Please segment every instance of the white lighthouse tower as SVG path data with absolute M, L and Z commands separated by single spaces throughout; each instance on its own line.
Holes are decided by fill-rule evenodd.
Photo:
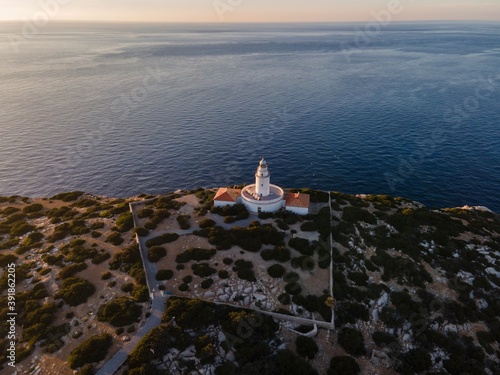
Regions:
M 242 189 L 220 188 L 217 192 L 214 198 L 214 207 L 232 206 L 240 203 L 244 204 L 248 211 L 255 214 L 263 212 L 275 212 L 283 208 L 286 210 L 302 215 L 308 214 L 310 202 L 310 197 L 308 194 L 296 193 L 289 193 L 285 195 L 284 190 L 280 187 L 270 183 L 270 174 L 267 163 L 262 157 L 255 173 L 255 184 L 251 184 L 244 187 Z
M 255 174 L 255 193 L 257 197 L 267 197 L 270 193 L 270 175 L 268 167 L 266 161 L 262 158 Z

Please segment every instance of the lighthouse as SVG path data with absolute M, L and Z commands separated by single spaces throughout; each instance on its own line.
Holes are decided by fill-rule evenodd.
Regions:
M 257 197 L 267 197 L 270 193 L 270 175 L 268 167 L 266 161 L 262 158 L 255 174 L 255 193 Z
M 247 185 L 241 189 L 232 188 L 219 188 L 214 198 L 214 207 L 232 206 L 236 204 L 244 204 L 247 209 L 250 213 L 257 214 L 263 212 L 275 212 L 283 208 L 289 211 L 300 215 L 304 215 L 308 214 L 310 202 L 310 197 L 308 194 L 296 193 L 291 193 L 285 194 L 284 190 L 280 187 L 270 183 L 270 174 L 267 163 L 263 157 L 259 163 L 255 175 L 255 184 Z

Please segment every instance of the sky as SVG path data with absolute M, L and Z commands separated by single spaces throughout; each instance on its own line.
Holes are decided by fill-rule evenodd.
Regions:
M 332 22 L 372 21 L 379 16 L 389 16 L 391 20 L 404 21 L 433 20 L 487 20 L 500 21 L 500 0 L 326 0 L 0 0 L 0 20 L 30 20 L 48 16 L 49 20 L 76 20 L 152 22 Z

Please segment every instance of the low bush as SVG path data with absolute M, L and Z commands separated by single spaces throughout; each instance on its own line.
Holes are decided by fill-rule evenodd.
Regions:
M 99 321 L 105 321 L 116 327 L 120 327 L 132 324 L 134 322 L 140 317 L 142 310 L 141 306 L 137 305 L 134 301 L 126 297 L 118 297 L 99 307 L 97 315 Z
M 210 276 L 216 273 L 218 271 L 217 270 L 211 267 L 210 267 L 208 263 L 200 263 L 198 264 L 193 264 L 191 267 L 193 271 L 194 274 L 202 278 Z
M 148 240 L 145 243 L 147 247 L 158 246 L 176 241 L 179 237 L 179 235 L 175 233 L 166 233 L 162 235 Z
M 213 283 L 214 282 L 213 279 L 209 278 L 204 280 L 203 280 L 200 285 L 202 289 L 208 289 Z
M 55 298 L 62 298 L 64 302 L 70 306 L 76 306 L 85 302 L 86 302 L 89 297 L 94 294 L 96 290 L 95 286 L 88 281 L 77 277 L 71 277 L 63 281 L 61 289 L 55 294 Z
M 149 234 L 149 230 L 143 227 L 136 227 L 135 229 L 135 233 L 140 237 L 144 237 L 148 235 Z
M 122 214 L 117 218 L 116 222 L 116 226 L 119 232 L 123 232 L 122 233 L 130 231 L 134 226 L 132 214 L 131 212 L 126 212 Z
M 191 227 L 190 220 L 190 216 L 188 215 L 178 215 L 176 220 L 179 223 L 180 229 L 185 230 L 189 229 Z
M 88 266 L 84 263 L 83 262 L 81 263 L 77 263 L 68 265 L 62 268 L 58 274 L 58 278 L 62 279 L 66 279 L 70 277 L 83 270 L 87 269 Z
M 284 275 L 286 271 L 284 267 L 282 265 L 278 264 L 273 264 L 275 265 L 270 266 L 267 271 L 270 276 L 274 278 L 280 278 Z
M 105 358 L 109 349 L 112 344 L 112 336 L 106 332 L 101 334 L 92 336 L 81 344 L 71 352 L 68 358 L 68 363 L 71 369 L 79 368 L 88 363 L 98 362 Z
M 26 214 L 38 212 L 42 210 L 43 209 L 43 205 L 36 203 L 24 207 L 22 212 Z
M 360 368 L 355 359 L 350 356 L 334 356 L 331 360 L 329 369 L 327 371 L 327 375 L 358 375 L 360 372 Z
M 361 221 L 365 222 L 369 224 L 376 225 L 377 221 L 376 217 L 368 211 L 362 208 L 355 206 L 347 206 L 343 210 L 342 220 L 352 223 L 356 223 Z
M 220 270 L 218 273 L 219 278 L 223 279 L 227 279 L 229 276 L 229 272 L 226 270 Z
M 155 263 L 165 256 L 166 256 L 167 253 L 165 248 L 160 246 L 154 246 L 148 249 L 148 257 L 149 261 Z
M 216 222 L 214 220 L 206 218 L 206 219 L 201 220 L 199 223 L 200 228 L 202 228 L 202 229 L 211 227 L 215 226 Z
M 340 333 L 339 332 L 338 341 L 339 343 L 346 352 L 353 355 L 365 355 L 366 353 L 363 336 L 358 330 L 352 328 L 344 327 Z
M 258 281 L 257 280 L 254 273 L 252 269 L 248 268 L 245 268 L 238 271 L 237 270 L 237 275 L 240 279 L 245 280 L 252 282 Z
M 300 285 L 296 282 L 290 282 L 285 286 L 285 290 L 288 294 L 293 295 L 297 295 L 301 293 L 302 289 Z
M 308 337 L 302 336 L 298 336 L 296 340 L 296 347 L 297 353 L 301 356 L 309 359 L 313 359 L 317 353 L 318 353 L 319 349 L 314 339 Z
M 173 276 L 173 271 L 171 270 L 161 269 L 163 270 L 158 270 L 158 271 L 156 275 L 156 280 L 161 281 L 166 280 L 170 280 Z
M 116 246 L 117 246 L 121 245 L 124 241 L 123 237 L 118 233 L 114 232 L 107 237 L 106 242 L 110 243 Z

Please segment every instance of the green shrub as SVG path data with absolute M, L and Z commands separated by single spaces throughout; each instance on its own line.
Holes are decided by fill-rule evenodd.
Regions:
M 0 267 L 4 268 L 10 263 L 14 263 L 17 261 L 18 257 L 12 254 L 1 254 L 0 252 Z
M 36 203 L 24 207 L 22 212 L 26 214 L 38 212 L 42 210 L 43 209 L 43 205 Z
M 191 267 L 193 271 L 194 274 L 202 278 L 210 276 L 216 273 L 217 272 L 215 268 L 210 267 L 208 263 L 202 263 L 198 264 L 193 264 Z
M 107 333 L 103 333 L 101 334 L 92 336 L 81 344 L 71 352 L 68 358 L 68 363 L 71 369 L 75 369 L 89 363 L 98 362 L 105 358 L 109 349 L 112 344 L 112 336 Z
M 118 231 L 122 232 L 122 233 L 130 231 L 134 226 L 132 213 L 130 212 L 125 212 L 120 215 L 117 219 L 116 224 Z
M 270 276 L 274 278 L 280 278 L 284 275 L 286 271 L 284 267 L 282 265 L 278 264 L 273 264 L 275 265 L 270 266 L 267 271 Z
M 342 220 L 352 223 L 356 223 L 361 221 L 365 222 L 369 224 L 375 225 L 377 224 L 377 220 L 375 216 L 366 210 L 356 206 L 344 207 L 343 211 Z
M 82 367 L 81 368 L 76 375 L 94 375 L 95 373 L 94 367 L 90 364 L 87 364 Z
M 21 221 L 18 221 L 13 223 L 10 229 L 10 234 L 12 237 L 16 237 L 24 235 L 36 229 L 36 227 L 25 222 Z
M 182 230 L 186 230 L 190 228 L 191 227 L 190 220 L 190 216 L 188 215 L 178 215 L 176 219 L 179 224 L 179 225 Z
M 154 214 L 154 210 L 150 208 L 144 208 L 139 211 L 138 216 L 140 218 L 152 218 L 150 217 Z
M 149 261 L 155 263 L 157 262 L 167 254 L 166 250 L 164 247 L 158 246 L 154 246 L 148 249 L 148 257 Z
M 291 299 L 290 295 L 286 293 L 283 293 L 278 296 L 279 303 L 280 302 L 282 304 L 287 305 L 291 303 Z
M 95 293 L 95 286 L 88 281 L 77 277 L 71 277 L 64 280 L 62 284 L 62 288 L 55 294 L 55 298 L 62 298 L 67 305 L 71 306 L 76 306 L 87 301 L 88 298 Z
M 426 349 L 420 348 L 411 349 L 411 350 L 403 356 L 403 369 L 411 369 L 410 372 L 415 373 L 419 373 L 428 370 L 432 365 L 432 361 L 430 355 Z M 402 370 L 406 373 L 408 371 Z
M 82 262 L 83 263 L 77 263 L 69 265 L 66 266 L 62 268 L 58 274 L 58 278 L 63 279 L 69 278 L 70 277 L 83 270 L 87 269 L 87 265 L 86 264 Z
M 130 282 L 126 283 L 125 283 L 121 286 L 121 290 L 126 293 L 130 293 L 133 290 L 134 284 Z
M 142 311 L 141 306 L 137 305 L 134 301 L 126 297 L 118 297 L 99 307 L 97 315 L 99 321 L 105 321 L 116 327 L 120 327 L 132 324 L 134 322 L 140 317 Z
M 297 353 L 301 356 L 309 359 L 313 359 L 317 353 L 318 353 L 319 349 L 317 345 L 314 340 L 314 339 L 308 337 L 302 336 L 298 336 L 296 340 L 296 347 Z
M 185 283 L 179 285 L 179 290 L 183 292 L 186 291 L 190 290 L 189 289 L 189 285 L 187 284 L 183 284 Z
M 267 261 L 271 260 L 275 260 L 279 262 L 285 262 L 289 260 L 290 260 L 290 250 L 285 248 L 286 247 L 279 246 L 272 249 L 265 249 L 260 252 L 262 259 L 266 260 Z
M 237 275 L 240 279 L 245 280 L 252 282 L 258 281 L 257 280 L 252 269 L 248 268 L 245 268 L 238 271 L 237 270 Z
M 92 230 L 95 230 L 104 228 L 105 226 L 104 222 L 100 221 L 96 221 L 91 224 L 90 224 L 89 228 Z
M 149 297 L 149 293 L 148 289 L 146 285 L 134 285 L 134 287 L 131 294 L 135 301 L 140 302 L 144 302 L 148 301 Z
M 331 359 L 330 366 L 327 372 L 327 375 L 358 375 L 360 372 L 360 368 L 355 359 L 349 356 L 336 356 Z
M 223 279 L 227 279 L 229 276 L 229 274 L 227 270 L 220 270 L 218 273 L 219 278 Z
M 110 279 L 112 275 L 111 272 L 107 271 L 108 272 L 104 272 L 101 277 L 102 280 L 106 280 Z
M 345 326 L 339 334 L 338 339 L 339 343 L 346 352 L 353 355 L 365 355 L 366 353 L 363 336 L 358 330 L 346 327 Z
M 210 288 L 210 287 L 213 283 L 214 282 L 213 279 L 209 278 L 204 280 L 203 280 L 200 285 L 202 289 L 206 289 Z
M 190 275 L 185 275 L 187 276 L 183 277 L 182 281 L 187 284 L 191 283 L 193 279 L 194 278 Z
M 56 195 L 50 198 L 56 200 L 61 200 L 65 202 L 75 201 L 76 200 L 83 195 L 84 195 L 84 192 L 78 191 L 73 191 L 75 192 L 71 192 L 61 193 Z
M 158 270 L 158 271 L 156 275 L 156 280 L 161 281 L 166 280 L 170 280 L 173 276 L 173 271 L 171 270 L 161 269 L 163 270 Z
M 147 247 L 158 246 L 176 241 L 179 237 L 179 235 L 175 233 L 166 233 L 162 235 L 148 240 L 145 243 Z
M 289 246 L 301 253 L 303 255 L 305 255 L 312 256 L 314 252 L 314 246 L 311 246 L 310 242 L 306 239 L 298 237 L 295 237 L 289 240 Z
M 102 234 L 100 232 L 96 231 L 92 231 L 91 233 L 91 237 L 94 238 L 98 238 L 102 236 Z
M 148 235 L 149 234 L 149 230 L 143 227 L 136 227 L 135 229 L 135 233 L 140 237 L 144 237 Z
M 111 254 L 105 251 L 103 251 L 96 254 L 96 255 L 92 257 L 91 262 L 94 264 L 100 264 L 110 258 L 111 258 Z
M 203 229 L 215 226 L 216 222 L 214 220 L 206 218 L 206 219 L 201 220 L 199 223 L 199 227 Z
M 355 282 L 357 286 L 365 286 L 367 285 L 368 277 L 365 273 L 361 272 L 349 272 L 348 274 L 348 278 Z
M 297 295 L 301 293 L 302 289 L 300 285 L 296 282 L 290 282 L 285 286 L 285 290 L 288 294 L 293 295 Z
M 311 271 L 313 270 L 315 266 L 315 262 L 313 258 L 309 256 L 304 256 L 304 255 L 299 257 L 291 259 L 291 264 L 293 268 L 299 268 L 302 270 L 307 271 Z
M 294 355 L 291 351 L 287 350 L 278 350 L 277 357 L 276 361 L 280 370 L 280 374 L 293 375 L 318 375 L 317 371 L 313 369 L 309 363 L 301 357 Z
M 317 231 L 318 229 L 318 227 L 315 222 L 311 221 L 309 221 L 303 223 L 300 228 L 303 231 L 310 232 Z
M 116 246 L 117 246 L 121 245 L 124 241 L 123 237 L 118 233 L 115 232 L 108 236 L 108 237 L 106 240 L 106 242 L 110 243 Z
M 224 223 L 229 224 L 234 223 L 236 220 L 236 218 L 232 216 L 226 216 L 224 219 Z

